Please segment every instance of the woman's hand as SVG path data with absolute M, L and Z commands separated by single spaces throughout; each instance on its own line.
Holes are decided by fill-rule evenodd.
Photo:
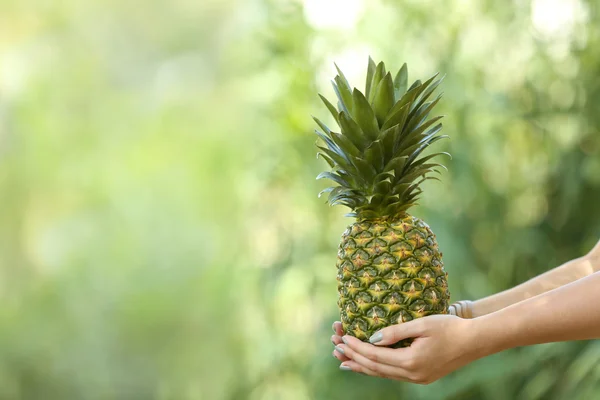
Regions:
M 343 343 L 342 337 L 344 333 L 341 322 L 337 321 L 333 323 L 332 329 L 334 330 L 335 334 L 331 336 L 331 340 L 333 344 L 336 348 L 333 353 L 334 357 L 343 362 L 350 360 L 346 357 L 342 353 L 337 351 L 337 346 Z
M 476 346 L 476 335 L 472 328 L 473 320 L 463 319 L 450 315 L 434 315 L 385 328 L 374 334 L 370 340 L 373 345 L 347 335 L 342 337 L 341 323 L 334 323 L 335 335 L 331 337 L 336 349 L 333 355 L 342 362 L 341 369 L 392 379 L 422 384 L 428 384 L 475 360 L 483 355 Z M 415 338 L 410 347 L 395 349 L 383 347 L 408 338 Z

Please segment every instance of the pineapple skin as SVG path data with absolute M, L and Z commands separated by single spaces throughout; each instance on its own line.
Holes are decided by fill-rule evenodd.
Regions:
M 343 328 L 345 333 L 365 341 L 378 330 L 387 326 L 434 314 L 447 314 L 450 301 L 446 272 L 443 267 L 442 254 L 439 250 L 435 235 L 424 221 L 407 214 L 394 219 L 384 220 L 358 221 L 348 227 L 342 236 L 337 257 L 339 305 Z M 403 341 L 393 347 L 407 346 L 411 341 Z

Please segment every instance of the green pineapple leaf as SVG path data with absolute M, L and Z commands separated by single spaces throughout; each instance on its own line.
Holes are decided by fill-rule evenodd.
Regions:
M 365 160 L 357 157 L 352 159 L 352 161 L 359 173 L 359 176 L 366 182 L 373 182 L 374 177 L 377 175 L 377 172 L 372 165 Z
M 390 182 L 394 179 L 394 175 L 393 175 L 388 172 L 384 172 L 379 174 L 374 178 L 374 182 L 377 183 L 381 182 L 385 180 L 389 180 Z
M 426 81 L 423 83 L 420 82 L 422 81 L 416 81 L 420 83 L 415 87 L 418 89 L 418 90 L 416 98 L 424 92 L 439 74 L 440 73 L 436 73 Z
M 399 102 L 396 103 L 389 112 L 388 115 L 389 115 L 388 119 L 396 118 L 395 116 L 403 107 L 408 106 L 408 112 L 410 112 L 411 107 L 412 103 L 416 97 L 418 92 L 418 88 L 413 88 L 404 94 Z M 393 123 L 389 124 L 385 123 L 384 126 L 391 126 L 395 124 Z
M 339 126 L 339 133 L 331 129 L 318 118 L 312 117 L 320 128 L 316 133 L 319 138 L 317 156 L 325 159 L 332 170 L 319 174 L 318 179 L 329 179 L 340 185 L 325 189 L 320 194 L 329 193 L 328 200 L 330 205 L 340 204 L 352 208 L 351 214 L 360 220 L 400 216 L 415 203 L 422 192 L 418 185 L 428 179 L 438 179 L 431 174 L 438 174 L 446 168 L 442 163 L 430 161 L 435 157 L 449 153 L 440 152 L 421 157 L 426 148 L 437 141 L 448 136 L 439 134 L 442 129 L 441 116 L 430 117 L 431 112 L 441 99 L 442 93 L 429 101 L 444 78 L 436 74 L 424 81 L 416 80 L 408 87 L 408 67 L 404 63 L 393 78 L 382 61 L 377 64 L 369 57 L 364 93 L 352 86 L 336 63 L 337 74 L 332 82 L 337 99 L 337 108 L 323 96 L 319 95 Z
M 358 156 L 361 154 L 357 147 L 345 136 L 339 133 L 333 132 L 332 131 L 331 136 L 332 141 L 345 153 L 352 156 Z
M 376 139 L 365 151 L 365 155 L 366 161 L 374 167 L 377 172 L 382 172 L 384 165 L 384 158 L 382 146 L 380 141 Z
M 380 82 L 376 90 L 373 101 L 373 108 L 374 106 L 375 115 L 380 126 L 382 126 L 388 113 L 394 104 L 394 92 L 393 81 L 390 73 L 388 73 Z
M 436 122 L 443 118 L 443 116 L 438 116 L 423 123 L 415 129 L 411 131 L 408 131 L 408 133 L 399 139 L 398 145 L 402 145 L 403 147 L 407 147 L 411 146 L 420 140 L 424 136 L 426 136 L 433 132 L 436 133 L 442 129 L 442 125 L 443 124 L 439 123 L 428 131 L 424 132 L 432 126 Z
M 385 165 L 393 157 L 393 153 L 394 147 L 396 141 L 396 137 L 401 133 L 401 129 L 400 125 L 395 125 L 383 131 L 380 136 L 380 140 L 382 144 L 382 148 L 384 153 L 384 158 L 383 160 Z
M 386 195 L 391 191 L 392 185 L 389 181 L 385 180 L 376 184 L 373 191 L 375 194 L 382 195 L 382 196 Z
M 386 74 L 385 66 L 383 62 L 380 62 L 377 66 L 371 83 L 369 95 L 368 94 L 367 98 L 372 105 L 374 98 L 376 90 L 380 83 L 380 82 Z
M 318 152 L 317 155 L 317 160 L 319 157 L 324 159 L 331 168 L 334 168 L 336 165 L 334 161 L 328 156 L 327 155 L 320 152 Z
M 367 69 L 365 96 L 368 100 L 370 98 L 370 94 L 373 80 L 375 73 L 377 67 L 371 57 L 369 55 L 368 64 L 368 69 Z
M 335 152 L 331 150 L 321 146 L 317 146 L 321 151 L 336 163 L 336 164 L 345 169 L 348 169 L 352 166 L 344 157 L 340 156 Z
M 339 112 L 338 118 L 342 132 L 341 133 L 347 137 L 358 149 L 362 151 L 368 144 L 368 142 L 364 136 L 362 130 L 358 125 L 348 114 L 344 112 Z
M 377 209 L 380 206 L 384 199 L 384 195 L 380 194 L 376 194 L 372 196 L 369 202 L 369 204 L 373 209 Z
M 428 116 L 430 112 L 440 100 L 442 95 L 440 93 L 436 99 L 431 102 L 426 103 L 422 105 L 419 109 L 414 109 L 415 113 L 411 116 L 410 113 L 407 121 L 407 130 L 411 131 L 415 129 L 415 127 L 419 126 Z
M 394 158 L 387 163 L 383 170 L 384 172 L 388 171 L 397 170 L 402 171 L 404 168 L 408 159 L 408 156 L 399 156 Z
M 404 63 L 396 75 L 394 82 L 394 92 L 396 101 L 400 100 L 402 96 L 406 93 L 407 88 L 408 74 L 407 69 L 407 65 L 408 64 Z
M 349 91 L 352 91 L 351 86 L 345 76 L 336 63 L 334 63 L 334 65 L 338 73 L 338 75 L 341 79 L 341 81 L 344 85 Z
M 328 193 L 334 190 L 335 189 L 340 187 L 341 186 L 338 186 L 334 187 L 328 187 L 320 191 L 318 195 L 318 198 L 322 197 L 323 194 Z
M 332 172 L 326 171 L 324 171 L 319 174 L 316 178 L 317 180 L 324 179 L 329 179 L 337 183 L 342 186 L 349 187 L 350 185 L 348 182 L 338 175 Z
M 427 147 L 431 144 L 437 141 L 449 137 L 446 135 L 431 137 L 424 141 L 422 141 L 402 151 L 401 155 L 409 155 L 409 161 L 416 159 L 421 152 Z
M 331 134 L 331 130 L 321 121 L 317 118 L 313 116 L 313 119 L 326 134 L 330 136 Z
M 339 123 L 338 110 L 322 95 L 320 93 L 319 96 L 328 109 L 335 120 L 339 125 Z
M 352 101 L 351 95 L 349 91 L 343 84 L 340 86 L 336 83 L 340 80 L 339 76 L 334 79 L 336 80 L 331 82 L 336 95 L 338 99 L 338 109 L 345 112 L 351 116 L 352 106 L 353 106 Z
M 372 108 L 364 95 L 358 90 L 355 88 L 352 94 L 354 106 L 355 104 L 354 115 L 356 121 L 368 138 L 372 140 L 376 140 L 379 134 L 379 128 L 377 120 Z
M 414 89 L 417 89 L 422 84 L 421 80 L 415 80 L 412 85 L 409 87 L 408 91 L 410 91 Z
M 419 99 L 418 103 L 416 103 L 415 108 L 417 109 L 422 106 L 435 90 L 441 83 L 444 80 L 445 76 L 441 77 L 441 78 L 434 82 L 424 91 Z M 438 75 L 437 73 L 434 77 Z M 440 96 L 441 98 L 441 93 Z
M 418 166 L 425 163 L 431 159 L 441 155 L 446 155 L 450 157 L 451 158 L 450 154 L 446 152 L 436 152 L 438 153 L 433 153 L 418 160 L 414 161 L 411 163 L 406 165 L 406 170 L 409 171 L 414 167 Z M 446 169 L 448 169 L 446 167 L 441 164 L 439 165 Z
M 392 114 L 391 112 L 384 123 L 381 129 L 387 129 L 396 125 L 403 127 L 407 118 L 409 114 L 411 104 L 409 103 L 400 108 Z

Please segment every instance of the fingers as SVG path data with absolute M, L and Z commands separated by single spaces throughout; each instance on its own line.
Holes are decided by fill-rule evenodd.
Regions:
M 345 356 L 341 353 L 336 350 L 334 350 L 332 354 L 335 358 L 342 362 L 344 362 L 350 360 L 349 358 Z
M 375 376 L 398 381 L 413 383 L 421 385 L 426 385 L 432 382 L 426 379 L 414 378 L 410 378 L 400 375 L 382 375 L 379 373 L 366 368 L 360 364 L 355 362 L 351 360 L 352 361 L 344 362 L 339 368 L 344 371 L 351 371 L 371 376 Z
M 343 334 L 342 326 L 341 322 L 338 321 L 334 322 L 332 328 L 336 335 L 332 335 L 330 339 L 331 339 L 332 344 L 335 346 L 339 345 L 343 343 L 342 338 L 341 338 Z M 334 352 L 334 357 L 335 357 L 341 360 L 342 361 L 347 360 L 349 359 L 345 357 L 339 353 L 339 357 L 337 356 L 335 350 Z
M 335 335 L 331 335 L 331 344 L 332 342 L 334 346 L 339 346 L 339 345 L 344 343 L 341 336 Z M 335 350 L 333 352 L 333 356 L 342 362 L 350 360 L 340 352 L 339 352 Z M 334 324 L 334 331 L 335 329 L 335 322 Z
M 333 353 L 334 357 L 341 361 L 340 369 L 345 371 L 349 370 L 371 376 L 375 376 L 402 381 L 417 383 L 422 383 L 418 376 L 411 371 L 412 361 L 410 358 L 409 349 L 394 349 L 377 347 L 350 336 L 345 336 L 342 338 L 343 343 L 339 343 L 335 345 L 335 349 Z M 339 338 L 337 335 L 332 335 L 332 342 L 336 343 Z
M 413 381 L 413 377 L 409 371 L 397 365 L 390 365 L 377 360 L 377 357 L 373 357 L 373 352 L 368 357 L 355 350 L 349 345 L 341 345 L 337 347 L 343 351 L 345 356 L 349 358 L 350 362 L 344 362 L 342 366 L 350 367 L 354 371 L 364 373 L 368 375 L 381 377 L 405 381 Z M 373 348 L 376 352 L 384 350 L 389 350 L 390 354 L 396 350 L 377 348 L 369 344 L 363 343 L 366 346 Z
M 388 376 L 382 375 L 377 372 L 371 370 L 354 361 L 350 360 L 351 361 L 344 362 L 340 367 L 341 370 L 346 371 L 350 371 L 360 373 L 367 375 L 372 376 L 382 377 L 387 379 L 391 379 L 404 382 L 418 383 L 421 384 L 422 382 L 418 380 L 409 379 L 398 375 L 396 376 Z
M 422 319 L 419 319 L 387 327 L 382 329 L 377 332 L 369 339 L 370 343 L 374 344 L 377 346 L 385 346 L 393 344 L 405 339 L 418 337 L 422 335 L 424 330 L 424 324 Z
M 339 345 L 343 343 L 342 338 L 342 337 L 344 333 L 343 331 L 341 322 L 337 321 L 335 323 L 334 321 L 332 328 L 335 333 L 336 334 L 331 336 L 331 341 L 335 347 L 336 346 Z M 340 353 L 335 351 L 334 351 L 333 355 L 337 358 L 342 361 L 345 361 L 350 360 L 349 359 Z
M 340 336 L 340 337 L 344 335 L 342 324 L 340 321 L 335 321 L 332 327 L 336 335 Z
M 334 344 L 335 348 L 333 355 L 334 357 L 343 362 L 349 360 L 349 358 L 344 355 L 343 351 L 340 346 L 343 343 L 340 337 L 334 335 L 333 337 L 332 335 L 332 343 Z
M 360 373 L 371 376 L 380 376 L 375 372 L 361 365 L 354 361 L 350 360 L 345 362 L 341 365 L 340 366 L 340 370 L 345 371 L 350 371 Z
M 367 360 L 363 364 L 368 367 L 373 363 L 378 363 L 390 365 L 396 367 L 403 367 L 407 359 L 406 349 L 393 349 L 381 347 L 377 347 L 350 336 L 346 335 L 342 339 L 347 346 L 337 345 L 346 351 L 343 354 L 352 359 Z

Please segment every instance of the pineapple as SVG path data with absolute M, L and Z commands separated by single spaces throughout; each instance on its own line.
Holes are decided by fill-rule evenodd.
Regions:
M 441 130 L 440 116 L 429 118 L 429 114 L 440 99 L 440 95 L 428 101 L 442 79 L 437 79 L 437 74 L 424 82 L 417 80 L 407 89 L 407 65 L 403 65 L 394 78 L 386 69 L 383 61 L 377 65 L 369 58 L 365 93 L 352 88 L 336 64 L 338 74 L 332 83 L 337 99 L 337 108 L 322 95 L 319 95 L 339 126 L 339 133 L 331 129 L 318 119 L 314 118 L 321 130 L 316 132 L 322 143 L 317 143 L 319 154 L 332 169 L 318 175 L 317 179 L 329 179 L 337 185 L 324 189 L 318 196 L 328 193 L 329 205 L 344 205 L 352 210 L 347 215 L 357 220 L 343 233 L 337 257 L 339 305 L 343 328 L 346 333 L 365 341 L 378 330 L 386 326 L 433 314 L 447 314 L 450 296 L 445 271 L 435 235 L 425 222 L 407 212 L 416 202 L 421 192 L 420 186 L 425 180 L 438 178 L 430 175 L 445 166 L 431 161 L 434 157 L 449 154 L 444 152 L 419 157 L 429 145 L 447 136 L 438 134 Z

